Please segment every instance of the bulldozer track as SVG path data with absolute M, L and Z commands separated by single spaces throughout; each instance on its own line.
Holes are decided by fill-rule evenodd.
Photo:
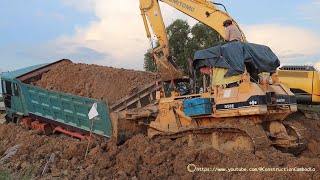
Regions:
M 251 125 L 247 126 L 241 126 L 238 128 L 246 132 L 251 138 L 253 142 L 255 147 L 255 151 L 259 151 L 264 149 L 265 148 L 270 146 L 271 144 L 271 142 L 267 136 L 265 132 L 260 125 Z
M 298 139 L 297 143 L 297 147 L 294 147 L 289 150 L 294 152 L 292 153 L 298 154 L 303 150 L 306 148 L 308 141 L 306 135 L 307 137 L 307 129 L 299 123 L 295 121 L 284 121 L 283 124 L 286 124 L 284 125 L 288 126 L 294 130 L 296 134 Z
M 226 133 L 238 133 L 245 134 L 250 137 L 254 146 L 254 152 L 259 151 L 270 146 L 271 142 L 268 138 L 265 132 L 260 125 L 234 125 L 230 126 L 218 126 L 212 127 L 194 128 L 181 131 L 176 133 L 172 133 L 162 132 L 153 136 L 152 138 L 156 139 L 161 138 L 170 138 L 172 139 L 179 138 L 192 134 L 210 134 L 215 132 Z

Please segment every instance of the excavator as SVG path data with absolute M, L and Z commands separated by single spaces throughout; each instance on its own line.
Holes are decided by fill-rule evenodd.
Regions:
M 168 138 L 172 139 L 185 138 L 189 146 L 204 147 L 212 147 L 221 152 L 236 151 L 241 150 L 255 152 L 262 150 L 268 147 L 273 146 L 283 151 L 298 154 L 306 147 L 307 141 L 305 137 L 306 129 L 296 121 L 285 120 L 289 115 L 297 111 L 297 106 L 295 96 L 287 87 L 280 83 L 275 69 L 280 65 L 277 58 L 268 47 L 245 42 L 245 36 L 236 22 L 226 11 L 216 8 L 222 4 L 201 0 L 161 0 L 161 1 L 207 25 L 217 31 L 221 37 L 225 37 L 223 22 L 228 19 L 232 20 L 233 24 L 239 28 L 242 34 L 242 42 L 233 42 L 202 50 L 196 52 L 193 63 L 194 69 L 207 68 L 210 75 L 211 85 L 206 92 L 199 94 L 180 95 L 174 91 L 169 98 L 163 93 L 157 92 L 157 102 L 142 108 L 122 111 L 113 115 L 113 119 L 136 121 L 140 125 L 147 125 L 148 137 L 153 138 Z M 170 48 L 158 0 L 140 0 L 140 8 L 148 39 L 151 37 L 149 23 L 157 38 L 160 46 L 151 50 L 158 67 L 158 72 L 163 80 L 178 79 L 184 76 L 171 59 Z M 255 59 L 254 51 L 258 49 L 262 50 L 264 54 L 269 54 L 265 58 L 274 68 L 265 68 L 265 73 L 257 69 L 254 62 L 237 61 L 233 58 L 241 53 L 247 55 L 247 58 Z M 231 62 L 243 62 L 238 66 L 243 69 L 237 69 Z

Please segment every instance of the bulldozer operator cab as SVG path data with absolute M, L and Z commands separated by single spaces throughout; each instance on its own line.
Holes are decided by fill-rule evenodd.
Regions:
M 211 89 L 215 86 L 224 85 L 226 85 L 226 87 L 234 87 L 238 85 L 242 78 L 242 74 L 235 75 L 231 76 L 226 76 L 228 69 L 224 68 L 212 67 L 204 66 L 198 69 L 200 70 L 200 71 L 203 75 L 202 83 L 202 87 L 204 87 L 204 92 L 208 92 L 210 88 L 208 87 L 212 86 Z M 255 82 L 257 83 L 262 81 L 263 77 L 267 77 L 268 73 L 264 73 L 258 74 L 258 70 L 250 63 L 245 63 L 244 66 L 245 70 L 244 73 L 248 73 L 250 76 L 250 80 L 251 82 Z M 273 73 L 269 73 L 269 78 L 272 74 Z M 270 84 L 272 81 L 269 80 Z
M 190 94 L 214 93 L 216 87 L 230 88 L 239 86 L 240 83 L 244 81 L 250 82 L 262 85 L 278 83 L 276 72 L 276 69 L 280 66 L 280 62 L 276 55 L 272 52 L 270 48 L 266 46 L 251 43 L 235 41 L 235 42 L 220 44 L 206 49 L 200 50 L 195 52 L 192 64 L 193 69 L 200 73 L 201 79 L 194 77 L 191 81 L 178 79 L 164 83 L 164 91 L 165 97 L 180 96 L 184 96 Z
M 212 89 L 216 86 L 232 87 L 236 86 L 243 80 L 245 75 L 249 75 L 249 81 L 254 82 L 258 84 L 264 83 L 273 84 L 273 75 L 276 71 L 277 67 L 279 67 L 280 63 L 278 59 L 274 53 L 266 46 L 249 43 L 241 42 L 232 42 L 228 43 L 219 45 L 206 49 L 198 51 L 194 54 L 193 68 L 200 71 L 204 75 L 205 81 L 203 81 L 203 87 L 208 86 L 208 79 L 210 79 L 210 85 Z M 204 88 L 205 91 L 210 88 Z

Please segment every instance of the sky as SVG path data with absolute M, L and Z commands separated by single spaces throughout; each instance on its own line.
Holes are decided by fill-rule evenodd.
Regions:
M 124 68 L 142 70 L 144 53 L 151 47 L 147 38 L 140 13 L 138 0 L 32 0 L 26 1 L 12 0 L 10 1 L 1 1 L 0 22 L 0 51 L 1 55 L 0 66 L 0 71 L 9 71 L 37 64 L 52 62 L 64 58 L 70 59 L 74 62 L 80 63 L 95 64 Z M 314 65 L 320 69 L 320 0 L 280 0 L 263 0 L 259 1 L 251 0 L 222 0 L 214 2 L 222 3 L 226 6 L 229 14 L 239 23 L 249 42 L 268 45 L 278 56 L 282 65 L 288 64 L 301 65 Z M 185 19 L 193 26 L 196 21 L 162 2 L 160 2 L 162 13 L 166 26 L 177 19 Z

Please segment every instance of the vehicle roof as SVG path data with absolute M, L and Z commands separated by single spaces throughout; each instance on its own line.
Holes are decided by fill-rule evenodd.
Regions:
M 309 71 L 316 71 L 316 70 L 313 66 L 303 65 L 285 65 L 280 68 L 278 69 L 283 70 L 294 70 Z
M 20 69 L 8 72 L 6 72 L 1 75 L 1 79 L 13 79 L 18 77 L 27 73 L 43 67 L 51 63 L 45 63 L 43 64 L 36 65 L 28 67 L 27 67 Z

